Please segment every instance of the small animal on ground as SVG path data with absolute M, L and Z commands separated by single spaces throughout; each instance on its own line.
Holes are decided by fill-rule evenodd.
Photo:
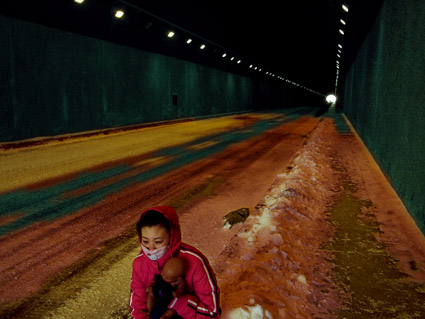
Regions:
M 250 212 L 249 208 L 241 208 L 230 212 L 223 217 L 225 221 L 223 227 L 229 229 L 235 224 L 239 223 L 243 223 L 246 219 L 249 216 Z

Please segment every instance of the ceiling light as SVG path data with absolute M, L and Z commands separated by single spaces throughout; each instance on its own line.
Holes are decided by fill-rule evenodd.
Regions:
M 338 47 L 342 49 L 342 45 L 340 44 L 338 44 Z
M 241 60 L 238 60 L 237 63 L 240 64 L 241 62 Z
M 343 4 L 342 7 L 342 8 L 345 12 L 349 12 L 349 10 L 348 6 Z
M 122 18 L 124 15 L 124 11 L 120 10 L 117 10 L 115 13 L 115 17 L 118 18 Z
M 339 33 L 343 35 L 344 35 L 344 31 L 341 29 L 339 29 Z
M 229 60 L 233 61 L 234 59 L 234 57 L 230 57 L 232 58 Z
M 342 19 L 340 19 L 340 22 L 344 25 L 346 25 L 346 22 Z
M 170 38 L 171 38 L 176 34 L 172 31 L 170 31 L 167 36 Z
M 74 0 L 74 2 L 81 4 L 86 0 Z
M 337 56 L 338 57 L 340 58 L 341 57 L 338 53 Z
M 331 94 L 326 97 L 326 101 L 329 103 L 335 103 L 337 99 L 335 95 Z
M 254 66 L 252 64 L 248 67 L 252 68 Z
M 228 55 L 225 53 L 221 56 L 224 58 Z
M 192 41 L 192 39 L 189 39 L 185 42 L 188 44 L 190 44 Z
M 204 44 L 203 43 L 200 47 L 201 50 L 205 49 L 206 45 Z

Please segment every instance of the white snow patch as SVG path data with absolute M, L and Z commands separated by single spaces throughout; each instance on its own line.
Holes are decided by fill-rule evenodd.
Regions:
M 305 284 L 307 284 L 307 281 L 305 276 L 303 275 L 298 275 L 297 280 L 302 283 Z
M 229 311 L 229 319 L 249 319 L 272 318 L 271 312 L 281 318 L 305 317 L 307 311 L 302 302 L 298 304 L 297 300 L 307 300 L 307 296 L 312 292 L 314 279 L 311 274 L 312 270 L 311 258 L 316 246 L 310 240 L 312 235 L 310 226 L 315 225 L 315 220 L 321 217 L 328 201 L 329 196 L 333 194 L 329 178 L 333 176 L 329 170 L 324 168 L 329 167 L 332 157 L 321 149 L 327 140 L 320 140 L 320 127 L 311 137 L 308 144 L 297 155 L 291 164 L 291 170 L 278 175 L 278 179 L 265 196 L 262 203 L 247 220 L 246 226 L 250 226 L 237 235 L 248 245 L 242 245 L 239 258 L 235 256 L 235 270 L 228 269 L 228 281 L 238 287 L 234 293 L 251 292 L 263 299 L 269 306 L 273 297 L 274 306 L 265 311 L 260 304 L 266 304 L 261 300 L 256 300 L 251 297 L 241 301 L 238 306 L 245 305 Z
M 249 306 L 243 308 L 239 308 L 232 310 L 229 314 L 229 318 L 232 319 L 265 319 L 263 318 L 271 319 L 273 318 L 271 314 L 268 310 L 264 310 L 261 305 L 256 305 L 251 307 Z

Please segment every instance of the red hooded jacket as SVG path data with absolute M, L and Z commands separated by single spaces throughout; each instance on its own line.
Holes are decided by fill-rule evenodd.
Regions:
M 149 319 L 149 315 L 141 313 L 140 310 L 146 308 L 147 298 L 146 288 L 154 278 L 154 275 L 160 273 L 165 263 L 172 257 L 180 257 L 184 262 L 186 267 L 185 272 L 185 278 L 187 285 L 185 293 L 179 297 L 172 300 L 169 307 L 177 311 L 178 315 L 184 319 L 207 318 L 219 318 L 220 314 L 219 299 L 219 290 L 214 273 L 206 257 L 199 251 L 195 248 L 187 244 L 181 242 L 181 232 L 177 214 L 173 207 L 165 206 L 159 206 L 148 209 L 160 212 L 168 219 L 171 229 L 169 248 L 163 257 L 156 261 L 150 260 L 141 250 L 141 254 L 136 257 L 133 263 L 133 269 L 131 285 L 130 306 L 132 318 L 139 319 Z M 147 210 L 140 215 L 143 216 Z

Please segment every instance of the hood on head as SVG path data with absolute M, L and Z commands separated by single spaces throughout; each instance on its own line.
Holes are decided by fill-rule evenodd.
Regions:
M 178 216 L 176 211 L 173 207 L 167 206 L 156 206 L 143 211 L 140 216 L 139 221 L 147 211 L 156 211 L 164 215 L 168 221 L 170 225 L 170 240 L 169 247 L 173 257 L 177 256 L 180 248 L 181 240 L 181 233 Z M 141 245 L 141 234 L 142 233 L 138 232 L 139 241 Z

